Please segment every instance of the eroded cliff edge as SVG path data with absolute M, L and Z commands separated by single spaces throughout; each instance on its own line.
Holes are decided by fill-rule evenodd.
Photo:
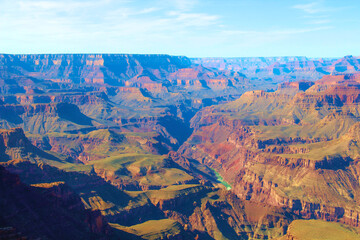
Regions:
M 216 170 L 233 186 L 232 190 L 239 198 L 259 202 L 265 202 L 273 206 L 286 207 L 305 218 L 312 218 L 343 222 L 355 226 L 359 226 L 359 150 L 359 120 L 360 94 L 359 75 L 327 76 L 313 84 L 304 82 L 280 85 L 278 92 L 251 91 L 244 94 L 236 101 L 226 104 L 206 108 L 199 112 L 192 120 L 194 132 L 187 142 L 179 149 L 178 154 L 186 158 L 195 160 Z

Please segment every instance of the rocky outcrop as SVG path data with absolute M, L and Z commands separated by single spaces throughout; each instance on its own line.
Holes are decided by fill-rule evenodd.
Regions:
M 33 238 L 56 239 L 72 238 L 87 239 L 92 238 L 105 239 L 109 231 L 109 227 L 99 212 L 95 212 L 85 209 L 79 197 L 70 190 L 67 186 L 62 183 L 42 184 L 30 187 L 22 183 L 18 176 L 10 173 L 0 166 L 1 177 L 0 190 L 1 199 L 0 206 L 2 214 L 1 219 L 2 225 L 14 227 L 25 235 Z
M 67 154 L 78 161 L 86 162 L 104 157 L 87 151 L 98 145 L 96 140 L 89 138 L 89 140 L 68 138 L 66 134 L 85 134 L 101 129 L 114 129 L 120 132 L 138 132 L 150 134 L 155 131 L 158 135 L 153 139 L 147 139 L 145 144 L 140 144 L 142 148 L 151 153 L 167 153 L 171 150 L 177 150 L 192 132 L 189 121 L 198 109 L 232 99 L 257 84 L 247 79 L 245 75 L 239 72 L 230 70 L 215 70 L 192 64 L 189 58 L 164 55 L 89 54 L 12 55 L 2 54 L 0 58 L 0 92 L 0 127 L 7 129 L 21 126 L 35 145 L 44 150 L 51 150 L 63 154 Z M 75 147 L 68 143 L 73 142 Z
M 302 81 L 298 82 L 286 82 L 278 85 L 278 92 L 284 92 L 290 95 L 290 94 L 295 93 L 295 94 L 300 91 L 305 91 L 315 84 L 311 81 Z
M 281 64 L 287 63 L 300 62 L 308 61 L 307 57 L 299 57 L 296 56 L 292 57 L 254 57 L 232 58 L 195 58 L 191 59 L 193 63 L 204 65 L 202 66 L 222 69 L 237 70 L 242 70 L 246 68 L 253 69 L 258 69 L 265 68 L 277 62 Z
M 321 198 L 315 201 L 293 198 L 288 196 L 279 190 L 278 189 L 281 182 L 273 182 L 255 173 L 245 169 L 241 172 L 240 172 L 235 181 L 234 190 L 240 198 L 258 202 L 265 202 L 273 206 L 289 208 L 294 213 L 299 215 L 306 219 L 320 219 L 328 221 L 333 221 L 342 222 L 357 227 L 359 226 L 359 221 L 358 219 L 359 211 L 355 209 L 352 203 L 348 205 L 344 204 L 336 205 L 336 203 L 330 201 L 326 202 L 321 202 Z M 320 189 L 316 189 L 319 195 L 323 195 L 325 193 L 320 192 Z M 327 188 L 322 190 L 326 192 Z M 312 198 L 309 195 L 307 199 Z
M 0 133 L 0 161 L 19 159 L 29 160 L 37 165 L 17 160 L 5 164 L 9 170 L 19 174 L 29 184 L 62 182 L 66 184 L 37 185 L 36 189 L 51 198 L 77 202 L 66 188 L 67 184 L 79 195 L 86 208 L 100 211 L 109 221 L 124 225 L 137 225 L 153 219 L 171 218 L 193 233 L 206 238 L 272 238 L 285 233 L 290 220 L 298 216 L 345 222 L 357 227 L 359 186 L 359 150 L 358 146 L 359 92 L 358 75 L 351 73 L 357 71 L 355 58 L 349 57 L 343 61 L 297 58 L 249 59 L 231 60 L 233 66 L 238 63 L 239 69 L 225 67 L 220 70 L 192 64 L 188 58 L 163 55 L 95 55 L 89 54 L 61 55 L 0 55 L 0 126 L 4 128 L 23 127 L 31 143 L 20 129 L 7 130 Z M 212 186 L 219 186 L 218 173 L 231 185 L 233 193 L 225 194 Z M 101 220 L 98 213 L 86 220 L 95 233 L 103 227 L 94 223 Z M 290 82 L 296 79 L 312 80 L 330 73 L 328 66 L 335 63 L 333 75 L 314 83 L 310 81 Z M 72 172 L 60 171 L 42 163 L 57 164 Z M 217 106 L 210 106 L 236 98 L 246 90 L 250 90 L 235 101 Z M 266 90 L 285 80 L 276 92 Z M 152 156 L 166 153 L 178 149 L 167 156 Z M 241 72 L 240 68 L 251 77 L 251 81 Z M 335 74 L 340 71 L 349 73 L 342 76 Z M 194 116 L 197 109 L 204 108 Z M 253 90 L 260 85 L 262 90 Z M 273 206 L 263 205 L 263 201 Z M 76 209 L 75 205 L 67 206 Z
M 160 211 L 147 201 L 134 204 L 131 208 L 126 208 L 129 201 L 133 199 L 123 192 L 92 172 L 87 174 L 76 172 L 66 172 L 45 164 L 34 164 L 27 161 L 22 161 L 18 160 L 8 162 L 3 164 L 6 169 L 12 173 L 18 174 L 24 182 L 42 191 L 49 198 L 60 198 L 68 199 L 68 208 L 75 210 L 80 207 L 85 208 L 86 216 L 83 220 L 88 223 L 90 228 L 97 232 L 105 227 L 106 230 L 106 222 L 117 222 L 123 225 L 130 225 L 145 221 L 155 216 L 162 216 Z M 68 185 L 72 190 L 70 191 Z M 104 217 L 107 219 L 105 222 Z
M 179 209 L 183 206 L 190 205 L 195 201 L 200 199 L 204 197 L 206 193 L 212 191 L 212 189 L 201 186 L 197 186 L 191 187 L 190 184 L 188 188 L 181 189 L 181 186 L 179 186 L 180 190 L 175 190 L 171 194 L 169 187 L 161 190 L 155 193 L 151 192 L 149 194 L 149 198 L 152 203 L 157 207 L 164 211 L 168 210 Z M 169 195 L 174 194 L 174 196 L 169 197 L 165 195 L 163 197 L 162 194 L 166 192 Z
M 5 67 L 7 71 L 11 71 L 16 65 L 26 65 L 28 70 L 32 77 L 43 79 L 49 79 L 54 82 L 67 83 L 103 84 L 108 83 L 114 85 L 121 84 L 122 81 L 129 79 L 145 71 L 149 71 L 154 76 L 159 78 L 166 72 L 172 72 L 179 68 L 188 67 L 191 63 L 186 57 L 174 57 L 166 55 L 132 55 L 120 54 L 116 55 L 104 54 L 99 54 L 95 55 L 89 54 L 55 54 L 53 55 L 0 55 L 0 64 Z
M 229 70 L 238 71 L 243 73 L 250 78 L 256 78 L 271 79 L 274 81 L 286 81 L 301 80 L 305 79 L 309 80 L 313 80 L 314 77 L 318 79 L 325 75 L 335 74 L 354 73 L 358 72 L 360 68 L 358 58 L 353 56 L 345 56 L 344 58 L 336 59 L 311 59 L 304 57 L 295 57 L 271 57 L 237 58 L 197 58 L 191 59 L 193 63 L 200 64 L 205 67 L 214 68 L 221 70 Z
M 77 105 L 92 104 L 96 104 L 105 103 L 108 99 L 107 95 L 103 92 L 92 92 L 88 93 L 70 93 L 66 94 L 62 93 L 58 94 L 40 94 L 36 95 L 30 94 L 18 95 L 10 97 L 11 96 L 1 96 L 0 98 L 4 104 L 20 104 L 24 105 L 31 104 L 62 103 L 69 103 Z
M 52 160 L 58 160 L 56 157 L 43 151 L 31 144 L 31 143 L 26 137 L 22 129 L 20 128 L 16 128 L 8 130 L 0 130 L 0 150 L 1 162 L 5 162 L 9 160 L 20 159 L 27 159 L 31 161 L 36 161 L 42 158 Z
M 253 239 L 269 239 L 283 235 L 286 231 L 287 227 L 295 217 L 290 215 L 285 211 L 278 208 L 272 208 L 267 206 L 249 202 L 242 201 L 230 192 L 224 192 L 220 191 L 211 196 L 209 200 L 205 201 L 200 205 L 197 204 L 192 214 L 189 218 L 189 222 L 188 224 L 191 229 L 195 229 L 199 231 L 207 232 L 212 238 L 217 239 L 223 237 L 230 239 L 246 238 Z
M 88 175 L 75 172 L 65 172 L 43 164 L 36 165 L 26 161 L 15 161 L 4 164 L 9 171 L 19 174 L 25 182 L 32 184 L 32 188 L 38 189 L 48 199 L 55 199 L 59 210 L 65 206 L 72 210 L 73 214 L 83 204 L 88 208 L 87 212 L 95 213 L 83 219 L 95 233 L 104 226 L 96 213 L 101 212 L 107 221 L 130 227 L 137 224 L 145 223 L 149 220 L 155 220 L 169 218 L 179 222 L 188 234 L 206 239 L 216 239 L 220 236 L 231 237 L 243 237 L 266 238 L 275 237 L 284 234 L 284 230 L 295 216 L 291 216 L 280 208 L 271 210 L 264 206 L 258 206 L 254 203 L 244 202 L 230 192 L 200 185 L 175 185 L 168 188 L 143 192 L 124 192 L 119 190 L 95 175 Z M 80 195 L 82 204 L 77 197 L 67 185 Z M 260 209 L 254 216 L 254 209 Z M 38 182 L 48 182 L 40 184 L 33 184 Z M 82 231 L 79 227 L 78 231 Z
M 18 93 L 35 94 L 40 94 L 44 92 L 41 88 L 47 89 L 56 86 L 61 89 L 68 87 L 73 88 L 78 85 L 94 87 L 107 86 L 135 87 L 145 89 L 155 95 L 167 93 L 169 86 L 180 87 L 188 87 L 196 89 L 210 89 L 221 90 L 227 88 L 244 83 L 244 76 L 224 71 L 218 72 L 198 66 L 193 66 L 188 58 L 175 56 L 161 55 L 138 55 L 116 54 L 70 54 L 64 55 L 60 54 L 48 55 L 0 55 L 0 75 L 12 79 L 18 79 L 18 82 L 8 82 L 1 92 L 10 94 L 18 89 Z M 21 99 L 24 101 L 49 101 L 48 97 L 38 96 L 34 95 L 33 100 Z M 35 83 L 40 80 L 44 82 L 40 86 Z M 20 69 L 21 75 L 16 69 Z
M 356 143 L 358 139 L 356 131 L 358 125 L 359 95 L 358 85 L 347 85 L 356 78 L 348 78 L 350 82 L 338 83 L 316 92 L 311 88 L 324 83 L 306 84 L 301 90 L 300 83 L 288 84 L 283 84 L 277 92 L 252 91 L 244 94 L 238 100 L 224 105 L 209 107 L 196 114 L 192 121 L 194 132 L 188 140 L 178 151 L 179 157 L 173 158 L 202 176 L 206 176 L 197 165 L 190 162 L 195 160 L 214 169 L 228 182 L 233 186 L 232 191 L 241 198 L 255 202 L 265 202 L 273 206 L 284 207 L 305 218 L 312 218 L 343 222 L 353 226 L 359 226 L 357 218 L 359 211 L 357 207 L 359 190 L 358 178 L 358 163 L 359 149 Z M 208 176 L 208 180 L 215 180 Z

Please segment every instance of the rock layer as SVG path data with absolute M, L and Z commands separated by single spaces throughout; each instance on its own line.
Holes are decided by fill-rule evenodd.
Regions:
M 266 202 L 270 205 L 289 208 L 293 213 L 298 214 L 306 218 L 316 218 L 331 221 L 340 221 L 355 226 L 359 226 L 358 216 L 359 187 L 358 162 L 359 158 L 358 137 L 355 133 L 358 127 L 360 87 L 354 83 L 357 78 L 354 74 L 352 77 L 334 76 L 337 80 L 330 86 L 326 83 L 333 80 L 329 77 L 300 89 L 301 83 L 281 85 L 280 89 L 274 93 L 255 91 L 246 93 L 237 100 L 228 104 L 205 108 L 192 119 L 192 125 L 195 131 L 186 143 L 178 150 L 178 154 L 186 158 L 196 160 L 218 171 L 232 186 L 234 191 L 240 198 L 258 202 Z

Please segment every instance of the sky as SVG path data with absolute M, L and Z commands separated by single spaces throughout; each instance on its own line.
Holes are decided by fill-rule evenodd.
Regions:
M 190 57 L 257 57 L 280 56 L 334 57 L 342 57 L 346 55 L 360 56 L 360 1 L 356 0 L 62 0 L 0 0 L 0 53 L 20 54 L 25 53 L 119 53 L 184 55 Z

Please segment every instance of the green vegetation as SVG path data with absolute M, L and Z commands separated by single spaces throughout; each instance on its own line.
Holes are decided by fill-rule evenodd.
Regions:
M 314 161 L 321 161 L 325 158 L 341 157 L 345 157 L 349 156 L 354 159 L 360 157 L 360 147 L 355 143 L 353 139 L 348 139 L 344 137 L 343 137 L 329 141 L 325 141 L 316 143 L 306 144 L 296 144 L 291 146 L 295 149 L 307 149 L 307 153 L 289 154 L 280 154 L 278 155 L 287 158 L 304 159 L 308 159 Z
M 64 161 L 63 161 L 44 160 L 43 161 L 43 162 L 51 166 L 53 166 L 65 171 L 73 172 L 77 172 L 90 173 L 93 169 L 94 168 L 90 165 L 86 165 L 79 163 L 72 163 Z
M 182 228 L 181 224 L 174 220 L 168 219 L 163 219 L 159 220 L 151 220 L 140 224 L 134 225 L 130 227 L 125 227 L 118 224 L 110 223 L 110 226 L 116 229 L 124 231 L 141 237 L 144 239 L 154 240 L 157 239 L 164 239 L 168 238 L 173 237 L 179 234 L 183 231 Z
M 246 159 L 244 168 L 238 167 L 245 172 L 241 180 L 250 184 L 259 179 L 270 186 L 259 185 L 255 187 L 270 189 L 280 196 L 289 199 L 295 199 L 311 203 L 320 203 L 327 206 L 342 207 L 359 210 L 358 202 L 360 189 L 359 187 L 357 162 L 360 157 L 360 128 L 359 121 L 360 105 L 346 100 L 358 95 L 358 90 L 354 91 L 346 89 L 346 92 L 328 91 L 299 93 L 294 96 L 285 91 L 272 93 L 261 91 L 253 91 L 245 93 L 237 100 L 228 103 L 210 107 L 199 114 L 199 130 L 195 132 L 189 140 L 189 144 L 194 144 L 188 157 L 196 159 L 200 162 L 206 162 L 207 158 L 225 161 L 226 166 L 241 166 L 242 159 Z M 255 199 L 259 193 L 248 191 Z M 239 128 L 244 130 L 237 134 Z M 225 170 L 229 172 L 234 175 L 230 169 Z
M 360 239 L 360 236 L 356 229 L 347 226 L 339 223 L 331 222 L 327 222 L 320 220 L 294 220 L 290 225 L 288 230 L 288 234 L 294 239 L 301 240 L 353 240 Z M 284 237 L 280 239 L 287 239 Z
M 132 166 L 141 172 L 142 168 L 147 167 L 157 168 L 163 166 L 163 162 L 164 156 L 158 155 L 147 154 L 127 153 L 128 154 L 123 154 L 116 156 L 103 159 L 99 160 L 92 161 L 90 164 L 99 169 L 103 169 L 121 172 L 122 169 Z
M 173 199 L 180 196 L 184 195 L 188 195 L 192 193 L 196 193 L 201 191 L 205 189 L 205 187 L 201 185 L 197 184 L 187 184 L 183 185 L 174 185 L 158 190 L 151 190 L 146 192 L 147 196 L 150 198 L 152 198 L 164 200 Z
M 238 100 L 225 104 L 214 106 L 211 115 L 217 115 L 226 116 L 231 119 L 240 119 L 252 125 L 251 123 L 261 123 L 257 127 L 258 133 L 256 137 L 263 140 L 289 137 L 314 138 L 323 138 L 334 139 L 346 134 L 349 130 L 358 120 L 360 110 L 358 105 L 331 106 L 327 102 L 325 93 L 308 93 L 308 95 L 297 95 L 294 97 L 286 94 L 276 93 L 269 93 L 258 91 L 252 91 L 242 95 Z M 323 105 L 317 107 L 318 102 L 322 101 Z
M 179 183 L 189 181 L 193 179 L 194 178 L 182 170 L 181 169 L 173 168 L 164 168 L 159 171 L 148 174 L 143 177 L 139 180 L 139 183 L 145 185 L 151 185 L 155 184 L 160 185 L 170 185 Z
M 175 184 L 181 182 L 192 180 L 193 178 L 185 172 L 183 170 L 169 166 L 166 161 L 165 156 L 160 155 L 146 154 L 128 153 L 116 156 L 90 162 L 89 164 L 93 165 L 95 169 L 98 169 L 113 172 L 116 176 L 120 177 L 125 181 L 137 181 L 141 185 L 155 185 L 166 186 Z
M 91 156 L 91 159 L 100 159 L 124 153 L 149 153 L 148 143 L 154 144 L 159 143 L 154 139 L 159 135 L 154 132 L 147 132 L 143 133 L 139 132 L 117 132 L 107 129 L 101 129 L 92 131 L 86 134 L 76 134 L 53 132 L 49 133 L 44 136 L 40 136 L 36 134 L 28 134 L 28 137 L 35 139 L 40 139 L 43 137 L 51 139 L 56 144 L 65 146 L 62 150 L 65 155 L 72 152 L 77 153 L 85 152 L 87 155 Z

